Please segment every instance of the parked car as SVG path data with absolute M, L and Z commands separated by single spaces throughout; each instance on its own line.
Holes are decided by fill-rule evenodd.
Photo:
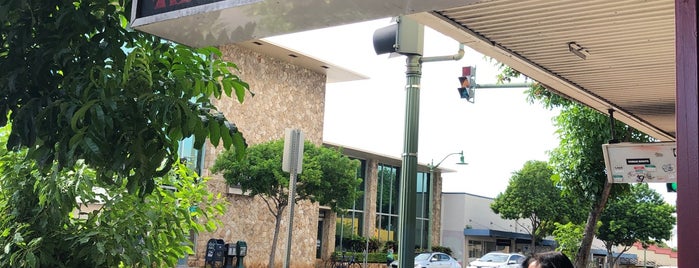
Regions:
M 438 252 L 424 252 L 415 256 L 414 264 L 414 268 L 462 268 L 461 264 L 454 258 L 444 253 Z M 390 264 L 391 268 L 397 268 L 399 265 L 397 260 Z
M 492 252 L 486 254 L 474 261 L 470 262 L 467 268 L 519 268 L 525 259 L 526 257 L 523 255 L 515 253 L 510 253 Z

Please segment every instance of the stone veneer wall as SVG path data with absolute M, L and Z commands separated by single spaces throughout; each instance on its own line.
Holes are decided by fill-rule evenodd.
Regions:
M 374 159 L 367 159 L 366 165 L 367 166 L 365 182 L 365 201 L 364 225 L 363 236 L 368 237 L 375 237 L 376 231 L 376 217 L 378 190 L 378 161 Z
M 238 65 L 239 70 L 235 71 L 241 79 L 249 84 L 254 97 L 247 94 L 243 105 L 233 98 L 226 98 L 213 102 L 229 120 L 235 123 L 250 145 L 283 138 L 286 128 L 299 128 L 304 134 L 306 139 L 318 145 L 322 144 L 325 90 L 325 75 L 234 45 L 228 45 L 220 48 L 225 59 Z M 228 203 L 226 214 L 222 217 L 223 225 L 215 233 L 201 233 L 198 237 L 195 258 L 190 258 L 190 266 L 204 267 L 204 254 L 207 241 L 211 238 L 224 239 L 227 243 L 243 240 L 247 242 L 248 252 L 245 261 L 245 267 L 266 267 L 271 250 L 274 227 L 274 219 L 261 198 L 235 194 L 228 194 L 228 187 L 219 175 L 209 173 L 209 169 L 222 149 L 208 144 L 205 150 L 204 170 L 202 175 L 211 177 L 209 183 L 211 192 L 222 193 Z M 313 267 L 315 263 L 319 205 L 305 202 L 296 205 L 290 267 Z M 286 233 L 288 221 L 288 210 L 285 210 L 276 249 L 275 267 L 281 267 L 286 255 Z M 332 228 L 327 237 L 334 237 L 334 228 Z
M 440 233 L 441 227 L 441 214 L 442 194 L 441 196 L 442 188 L 442 184 L 443 180 L 441 172 L 435 169 L 434 176 L 434 189 L 432 189 L 433 199 L 433 208 L 432 215 L 431 219 L 433 219 L 432 228 L 432 235 L 433 245 L 441 245 L 441 237 Z

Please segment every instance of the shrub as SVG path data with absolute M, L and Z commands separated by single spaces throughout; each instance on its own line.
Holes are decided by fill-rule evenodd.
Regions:
M 386 253 L 376 252 L 374 253 L 369 253 L 367 256 L 367 262 L 370 263 L 386 263 Z M 364 260 L 364 256 L 363 252 L 344 252 L 344 255 L 346 259 L 352 256 L 354 256 L 354 261 L 358 263 L 362 263 Z M 335 251 L 332 255 L 332 259 L 339 260 L 342 256 L 342 252 Z
M 433 245 L 432 250 L 436 252 L 441 252 L 451 256 L 453 252 L 451 248 L 450 247 L 440 246 L 434 246 Z

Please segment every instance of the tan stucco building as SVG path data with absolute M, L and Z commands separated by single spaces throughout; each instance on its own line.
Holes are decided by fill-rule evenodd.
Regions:
M 283 138 L 286 128 L 300 129 L 307 140 L 319 145 L 323 144 L 323 134 L 324 104 L 326 83 L 365 78 L 360 75 L 263 41 L 254 41 L 241 44 L 220 46 L 225 60 L 235 63 L 239 69 L 236 73 L 249 84 L 254 96 L 247 95 L 243 105 L 230 97 L 213 102 L 229 120 L 235 123 L 250 145 Z M 361 176 L 364 180 L 361 186 L 365 194 L 348 213 L 339 217 L 326 208 L 310 202 L 303 202 L 295 206 L 290 267 L 315 267 L 341 246 L 336 241 L 336 230 L 349 234 L 378 238 L 383 241 L 396 241 L 397 211 L 397 184 L 400 172 L 401 158 L 385 156 L 350 148 L 343 148 L 343 153 L 348 156 L 360 160 L 362 164 Z M 223 225 L 212 233 L 201 233 L 196 238 L 195 255 L 188 257 L 187 264 L 194 267 L 204 267 L 206 242 L 211 238 L 222 239 L 227 243 L 234 243 L 239 240 L 246 241 L 248 249 L 244 264 L 248 267 L 266 267 L 271 250 L 274 227 L 274 219 L 262 199 L 242 194 L 240 189 L 229 187 L 220 175 L 211 173 L 209 169 L 222 149 L 207 144 L 200 154 L 202 176 L 209 177 L 210 192 L 221 193 L 229 204 L 226 214 L 221 218 Z M 418 205 L 421 210 L 418 216 L 417 244 L 426 248 L 427 212 L 429 169 L 426 165 L 418 165 Z M 439 244 L 439 218 L 441 183 L 441 170 L 435 169 L 435 184 L 432 190 L 435 221 L 432 227 L 434 244 Z M 282 219 L 275 257 L 275 267 L 281 267 L 285 259 L 288 216 L 286 212 Z M 390 197 L 376 194 L 388 186 Z M 330 147 L 343 147 L 340 145 L 324 144 Z M 343 225 L 355 228 L 342 229 Z

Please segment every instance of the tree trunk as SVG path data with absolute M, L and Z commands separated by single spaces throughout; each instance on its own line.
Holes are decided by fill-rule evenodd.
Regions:
M 614 258 L 612 249 L 612 245 L 610 244 L 611 245 L 606 245 L 607 255 L 606 267 L 610 268 L 614 267 Z
M 268 268 L 274 268 L 274 263 L 277 245 L 280 228 L 282 214 L 284 209 L 282 208 L 278 208 L 278 212 L 275 216 L 275 227 L 273 237 L 272 245 L 269 257 L 268 266 Z
M 598 200 L 594 205 L 594 209 L 590 211 L 585 228 L 584 235 L 581 245 L 577 253 L 575 260 L 575 268 L 584 268 L 588 267 L 590 256 L 591 245 L 595 235 L 596 224 L 605 206 L 609 196 L 611 190 L 612 184 L 608 182 L 606 178 L 604 178 L 604 185 L 602 193 Z
M 531 254 L 537 253 L 536 252 L 536 238 L 537 240 L 536 232 L 537 228 L 532 228 L 531 239 L 531 248 L 530 250 Z
M 535 252 L 536 254 L 536 249 L 537 231 L 541 225 L 540 222 L 536 216 L 530 216 L 531 226 L 531 242 L 530 253 L 532 256 Z M 537 214 L 532 214 L 535 215 Z

